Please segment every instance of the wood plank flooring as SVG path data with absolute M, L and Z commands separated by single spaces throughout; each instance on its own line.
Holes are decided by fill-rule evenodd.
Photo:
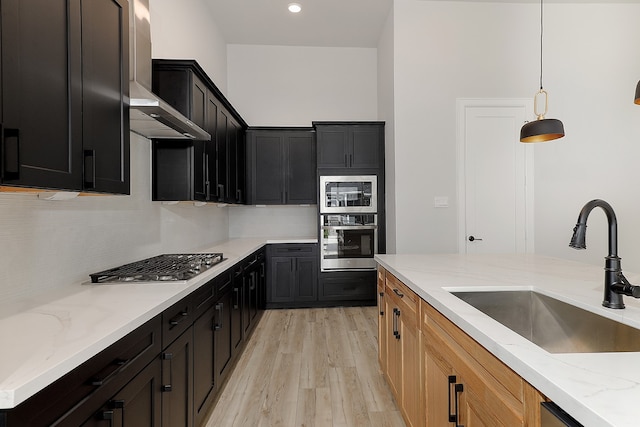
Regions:
M 404 427 L 404 423 L 378 365 L 377 358 L 377 307 L 339 307 L 330 308 L 283 310 L 268 310 L 264 314 L 228 381 L 207 423 L 207 427 L 301 426 L 332 427 Z

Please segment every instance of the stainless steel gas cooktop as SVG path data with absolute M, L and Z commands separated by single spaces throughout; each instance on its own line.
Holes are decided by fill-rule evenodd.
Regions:
M 166 282 L 185 281 L 192 278 L 225 260 L 222 253 L 200 253 L 196 254 L 165 254 L 138 261 L 93 274 L 89 274 L 93 283 L 156 282 Z

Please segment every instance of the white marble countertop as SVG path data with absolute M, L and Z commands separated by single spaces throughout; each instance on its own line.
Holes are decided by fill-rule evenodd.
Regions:
M 640 302 L 630 297 L 623 298 L 627 307 L 621 311 L 602 307 L 604 271 L 601 267 L 553 258 L 530 255 L 377 255 L 376 260 L 413 290 L 536 388 L 587 427 L 606 426 L 626 427 L 640 425 L 640 370 L 636 365 L 640 360 L 640 352 L 623 353 L 553 354 L 542 349 L 449 293 L 449 291 L 472 287 L 476 290 L 488 290 L 507 287 L 518 289 L 534 290 L 623 323 L 640 328 Z M 625 272 L 631 283 L 640 283 L 640 276 Z
M 317 238 L 266 239 L 234 239 L 197 252 L 222 252 L 227 260 L 186 282 L 166 283 L 93 284 L 89 281 L 75 284 L 22 301 L 2 310 L 3 316 L 0 320 L 0 340 L 3 350 L 0 355 L 0 409 L 8 409 L 16 406 L 163 311 L 216 276 L 268 243 L 317 243 Z

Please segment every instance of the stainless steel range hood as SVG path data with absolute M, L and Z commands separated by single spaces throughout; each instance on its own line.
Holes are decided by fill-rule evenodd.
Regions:
M 211 140 L 211 135 L 198 126 L 156 95 L 151 90 L 152 63 L 151 52 L 151 40 L 149 0 L 130 0 L 130 123 L 131 131 L 151 139 L 169 138 L 176 139 L 186 139 Z

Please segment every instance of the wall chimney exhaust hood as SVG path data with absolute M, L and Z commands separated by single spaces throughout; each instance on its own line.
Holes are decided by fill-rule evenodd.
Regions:
M 130 0 L 130 110 L 130 123 L 131 131 L 151 139 L 186 139 L 211 140 L 211 135 L 191 121 L 151 91 L 152 62 L 151 53 L 151 38 L 149 0 Z

